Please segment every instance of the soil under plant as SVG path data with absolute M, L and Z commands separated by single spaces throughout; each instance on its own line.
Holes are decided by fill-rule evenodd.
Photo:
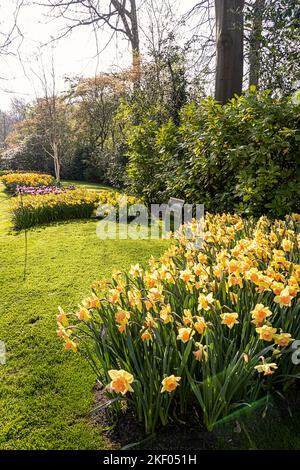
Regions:
M 93 422 L 101 428 L 104 434 L 114 449 L 127 448 L 154 450 L 191 450 L 246 449 L 250 450 L 263 449 L 295 449 L 292 443 L 288 444 L 288 436 L 283 441 L 277 431 L 288 426 L 296 432 L 300 416 L 300 393 L 299 386 L 292 389 L 285 398 L 277 394 L 269 400 L 264 401 L 258 406 L 249 412 L 243 412 L 228 418 L 224 423 L 217 425 L 212 432 L 208 432 L 203 425 L 195 407 L 191 407 L 191 411 L 182 423 L 177 421 L 159 429 L 155 436 L 147 437 L 144 432 L 143 427 L 136 421 L 133 411 L 127 407 L 118 418 L 109 408 L 103 408 L 93 415 Z M 105 390 L 98 381 L 94 389 L 95 408 L 105 404 L 108 400 Z

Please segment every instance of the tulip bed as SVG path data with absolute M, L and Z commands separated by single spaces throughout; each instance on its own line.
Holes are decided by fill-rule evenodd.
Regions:
M 60 194 L 69 190 L 75 189 L 75 187 L 69 187 L 69 188 L 57 186 L 53 185 L 54 186 L 36 186 L 38 187 L 32 186 L 17 186 L 15 192 L 17 194 L 28 195 L 37 196 L 35 195 L 54 194 Z
M 272 222 L 263 217 L 259 221 L 245 220 L 235 215 L 208 215 L 205 221 L 204 242 L 200 249 L 183 235 L 158 261 L 151 259 L 146 270 L 137 265 L 132 267 L 128 273 L 116 272 L 110 282 L 103 280 L 94 284 L 91 296 L 83 300 L 78 309 L 68 314 L 60 307 L 57 334 L 65 341 L 65 349 L 82 353 L 89 362 L 106 389 L 110 405 L 118 412 L 127 405 L 133 409 L 137 420 L 143 423 L 146 433 L 151 434 L 161 425 L 165 425 L 175 419 L 184 419 L 190 409 L 194 409 L 209 430 L 228 415 L 249 405 L 277 389 L 284 391 L 300 377 L 300 369 L 292 359 L 295 349 L 294 340 L 300 339 L 300 255 L 300 216 L 295 214 L 283 221 Z
M 54 177 L 50 175 L 46 174 L 36 173 L 24 173 L 20 172 L 20 173 L 14 172 L 16 173 L 11 173 L 3 175 L 1 179 L 7 191 L 14 193 L 17 187 L 25 186 L 32 187 L 47 186 L 54 185 L 55 181 Z

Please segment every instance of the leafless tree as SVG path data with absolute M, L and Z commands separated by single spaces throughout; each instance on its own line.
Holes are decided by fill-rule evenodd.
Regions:
M 12 23 L 6 18 L 5 21 L 5 25 L 8 24 L 8 31 L 2 31 L 3 23 L 0 23 L 0 54 L 12 54 L 11 46 L 15 43 L 17 43 L 18 47 L 23 37 L 22 33 L 18 25 L 18 19 L 20 11 L 24 4 L 26 0 L 15 0 L 15 6 L 13 14 Z
M 64 18 L 67 24 L 63 31 L 59 34 L 57 39 L 61 38 L 67 35 L 76 28 L 86 26 L 93 27 L 96 33 L 99 28 L 106 26 L 113 30 L 113 35 L 118 33 L 123 35 L 130 42 L 132 53 L 133 79 L 138 82 L 140 75 L 141 60 L 140 51 L 140 43 L 138 17 L 136 0 L 109 0 L 105 1 L 101 0 L 46 0 L 43 2 L 34 2 L 50 8 L 49 15 L 59 18 Z
M 65 142 L 64 141 L 66 136 L 65 127 L 67 120 L 65 114 L 65 109 L 63 98 L 58 95 L 56 88 L 56 77 L 53 57 L 52 56 L 51 65 L 51 69 L 49 73 L 47 73 L 43 64 L 41 64 L 39 73 L 33 71 L 34 75 L 38 78 L 42 90 L 43 96 L 36 99 L 35 114 L 35 118 L 37 127 L 40 128 L 43 136 L 43 149 L 48 156 L 53 159 L 55 176 L 58 183 L 60 180 L 62 155 Z
M 185 33 L 186 41 L 185 46 L 187 61 L 187 75 L 189 78 L 191 96 L 197 97 L 206 95 L 213 92 L 214 88 L 215 62 L 216 57 L 215 24 L 215 13 L 214 0 L 203 0 L 195 2 L 195 5 L 182 16 L 180 23 Z
M 14 55 L 18 55 L 20 60 L 21 59 L 19 51 L 24 38 L 22 33 L 18 25 L 18 20 L 21 9 L 26 1 L 24 0 L 13 0 L 14 7 L 12 17 L 12 22 L 10 17 L 6 19 L 4 15 L 0 20 L 0 56 Z M 1 68 L 0 77 L 0 81 L 8 81 L 7 77 L 3 73 L 3 68 Z

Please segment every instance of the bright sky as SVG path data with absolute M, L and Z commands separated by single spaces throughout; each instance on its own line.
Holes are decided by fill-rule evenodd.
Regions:
M 98 44 L 99 50 L 104 49 L 98 57 L 94 33 L 90 27 L 84 27 L 75 29 L 71 36 L 66 37 L 51 45 L 45 46 L 50 41 L 51 37 L 57 37 L 65 24 L 65 20 L 60 19 L 52 21 L 46 17 L 47 8 L 41 6 L 33 5 L 27 0 L 28 4 L 22 8 L 18 18 L 18 25 L 24 37 L 17 55 L 0 56 L 0 109 L 8 110 L 12 96 L 17 96 L 28 101 L 41 93 L 36 75 L 41 68 L 41 59 L 46 70 L 53 54 L 58 86 L 61 91 L 64 87 L 64 77 L 77 76 L 75 75 L 91 76 L 100 71 L 118 70 L 130 65 L 130 51 L 127 41 L 119 35 L 118 40 L 113 40 L 107 48 L 105 47 L 111 35 L 111 30 L 98 32 Z M 13 16 L 17 0 L 0 0 L 0 32 L 5 33 L 11 26 L 13 22 Z M 196 4 L 196 0 L 170 0 L 178 17 Z M 143 5 L 144 0 L 137 0 L 138 7 Z

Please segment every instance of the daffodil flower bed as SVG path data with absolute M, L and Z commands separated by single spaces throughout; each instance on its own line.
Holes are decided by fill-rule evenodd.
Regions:
M 12 204 L 13 222 L 15 229 L 19 230 L 46 223 L 73 219 L 86 218 L 90 218 L 96 211 L 99 206 L 104 207 L 116 207 L 117 211 L 123 204 L 132 205 L 138 200 L 130 196 L 126 197 L 118 193 L 112 193 L 108 191 L 103 191 L 99 193 L 82 189 L 54 191 L 49 193 L 35 192 L 32 194 L 21 193 L 12 200 Z M 103 217 L 107 211 L 103 209 Z
M 245 220 L 235 215 L 207 215 L 205 222 L 204 242 L 200 249 L 183 235 L 158 261 L 150 259 L 148 267 L 132 266 L 129 273 L 116 272 L 110 283 L 104 280 L 95 283 L 90 297 L 83 300 L 74 312 L 67 313 L 59 309 L 57 334 L 64 340 L 66 350 L 81 352 L 89 362 L 106 389 L 110 404 L 119 412 L 124 401 L 134 409 L 137 420 L 144 424 L 146 433 L 153 433 L 160 424 L 164 425 L 178 417 L 183 419 L 193 406 L 210 431 L 219 421 L 233 412 L 252 403 L 277 388 L 285 389 L 299 377 L 300 368 L 292 362 L 293 341 L 300 338 L 300 298 L 299 215 L 295 214 L 284 221 L 271 222 L 263 217 L 259 221 Z
M 11 174 L 6 174 L 1 177 L 1 179 L 6 188 L 7 191 L 14 193 L 17 187 L 26 186 L 30 187 L 49 186 L 53 185 L 56 182 L 53 176 L 47 174 L 33 173 L 9 173 Z
M 99 203 L 103 205 L 106 205 L 116 207 L 121 207 L 125 205 L 129 207 L 135 204 L 142 203 L 139 199 L 134 196 L 126 195 L 120 194 L 122 193 L 107 191 L 101 191 L 99 194 Z
M 13 219 L 14 227 L 19 230 L 54 221 L 58 221 L 81 218 L 90 218 L 98 204 L 98 194 L 94 192 L 78 189 L 57 194 L 29 195 L 20 195 L 13 199 L 12 204 Z

